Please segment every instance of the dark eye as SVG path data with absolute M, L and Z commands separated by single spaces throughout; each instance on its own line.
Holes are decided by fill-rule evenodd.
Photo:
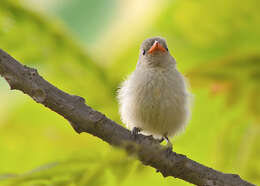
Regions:
M 142 54 L 145 55 L 146 51 L 144 50 L 143 49 Z
M 168 51 L 168 47 L 164 48 Z

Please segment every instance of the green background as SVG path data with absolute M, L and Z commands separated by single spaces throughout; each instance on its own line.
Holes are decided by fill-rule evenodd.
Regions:
M 141 42 L 148 37 L 160 35 L 166 38 L 171 54 L 175 56 L 179 70 L 186 76 L 190 83 L 190 89 L 194 97 L 191 120 L 184 133 L 172 139 L 175 151 L 212 168 L 229 173 L 237 173 L 243 178 L 255 184 L 260 184 L 260 42 L 260 2 L 256 0 L 241 1 L 233 0 L 160 0 L 98 0 L 0 0 L 0 47 L 25 64 L 36 68 L 43 77 L 64 91 L 84 97 L 88 105 L 121 124 L 116 97 L 116 92 L 119 85 L 135 67 Z M 7 83 L 1 77 L 0 82 L 0 185 L 65 185 L 72 186 L 88 185 L 92 186 L 107 185 L 127 186 L 174 185 L 182 186 L 191 184 L 174 178 L 164 178 L 152 168 L 144 166 L 138 161 L 118 149 L 112 148 L 101 140 L 86 133 L 78 135 L 62 117 L 35 102 L 29 97 L 18 91 L 10 91 Z

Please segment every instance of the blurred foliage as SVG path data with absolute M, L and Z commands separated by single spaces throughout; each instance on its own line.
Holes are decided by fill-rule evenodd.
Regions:
M 65 91 L 85 97 L 87 104 L 104 113 L 112 119 L 120 123 L 115 96 L 118 85 L 135 67 L 138 55 L 138 48 L 144 38 L 160 35 L 166 38 L 171 52 L 175 57 L 179 68 L 189 79 L 194 97 L 192 120 L 183 134 L 174 138 L 174 150 L 206 165 L 225 172 L 237 173 L 243 178 L 260 185 L 260 98 L 259 94 L 260 84 L 260 4 L 258 0 L 240 1 L 181 0 L 174 1 L 166 0 L 160 1 L 160 7 L 157 0 L 149 0 L 101 1 L 68 0 L 56 5 L 51 3 L 38 12 L 37 10 L 38 0 L 1 0 L 0 9 L 0 47 L 22 62 L 37 69 L 43 77 Z M 0 79 L 0 185 L 120 185 L 143 185 L 191 185 L 183 181 L 170 178 L 164 178 L 153 169 L 145 166 L 122 152 L 87 134 L 77 135 L 63 118 L 34 102 L 28 97 L 17 91 L 10 92 L 6 82 Z
M 64 21 L 66 21 L 67 24 L 74 32 L 76 34 L 87 42 L 89 43 L 94 42 L 97 35 L 103 32 L 102 29 L 108 24 L 108 20 L 112 19 L 113 15 L 113 8 L 116 4 L 116 0 L 108 0 L 91 1 L 73 0 L 75 1 L 70 1 L 68 5 L 66 6 L 59 6 L 59 7 L 55 9 L 55 13 L 61 16 Z M 86 9 L 87 6 L 87 11 Z

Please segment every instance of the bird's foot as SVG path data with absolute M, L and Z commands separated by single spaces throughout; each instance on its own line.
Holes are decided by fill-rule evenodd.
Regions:
M 172 147 L 167 147 L 166 150 L 167 156 L 171 155 L 172 151 Z
M 160 143 L 162 143 L 164 141 L 164 137 L 161 138 L 156 140 Z
M 131 136 L 135 139 L 136 139 L 136 137 L 141 130 L 140 128 L 136 127 L 134 127 L 131 132 Z
M 173 150 L 172 144 L 167 136 L 166 135 L 162 138 L 167 141 L 166 148 L 166 152 L 168 157 L 172 152 L 172 148 Z

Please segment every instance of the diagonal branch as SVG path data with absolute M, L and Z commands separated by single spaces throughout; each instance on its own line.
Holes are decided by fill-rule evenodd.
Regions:
M 2 50 L 0 48 L 0 75 L 4 77 L 10 86 L 11 90 L 15 89 L 19 90 L 32 97 L 36 102 L 44 105 L 45 106 L 61 115 L 70 122 L 77 133 L 86 132 L 98 137 L 110 144 L 124 149 L 130 153 L 136 154 L 138 158 L 144 165 L 148 165 L 155 168 L 162 173 L 163 176 L 170 176 L 182 179 L 195 185 L 208 186 L 252 186 L 253 184 L 241 179 L 238 175 L 230 174 L 226 174 L 207 167 L 192 160 L 183 155 L 172 152 L 171 154 L 167 153 L 166 149 L 150 136 L 139 135 L 135 138 L 132 138 L 130 131 L 111 120 L 101 113 L 92 109 L 92 108 L 85 104 L 85 100 L 81 97 L 68 94 L 57 88 L 48 82 L 39 75 L 36 69 L 25 66 L 21 64 Z

